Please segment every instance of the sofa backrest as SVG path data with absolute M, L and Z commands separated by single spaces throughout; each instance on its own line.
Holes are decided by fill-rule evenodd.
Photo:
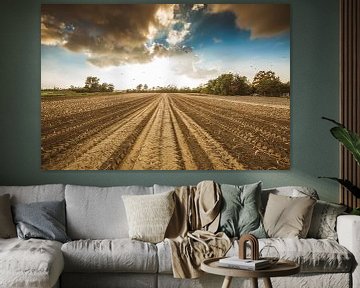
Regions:
M 176 186 L 171 186 L 155 184 L 153 186 L 154 194 L 164 193 L 172 191 L 176 189 Z
M 61 184 L 48 184 L 44 185 L 24 186 L 0 186 L 0 195 L 10 194 L 11 198 L 11 204 L 23 203 L 27 203 L 47 201 L 59 201 L 64 200 L 65 195 L 64 190 L 65 192 L 65 185 Z
M 136 195 L 153 194 L 153 187 L 135 186 L 99 187 L 88 186 L 66 185 L 65 190 L 66 209 L 67 221 L 67 233 L 71 239 L 105 239 L 128 238 L 128 227 L 125 209 L 122 198 L 123 195 Z

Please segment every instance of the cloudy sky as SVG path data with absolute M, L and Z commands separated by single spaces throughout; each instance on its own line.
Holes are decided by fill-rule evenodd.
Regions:
M 221 73 L 233 72 L 245 76 L 251 81 L 257 71 L 264 70 L 272 70 L 284 81 L 290 81 L 290 7 L 285 4 L 135 4 L 103 5 L 43 4 L 41 18 L 41 88 L 83 86 L 87 76 L 98 76 L 102 82 L 113 83 L 118 90 L 134 88 L 139 84 L 146 84 L 150 87 L 173 85 L 180 87 L 195 87 L 217 77 Z

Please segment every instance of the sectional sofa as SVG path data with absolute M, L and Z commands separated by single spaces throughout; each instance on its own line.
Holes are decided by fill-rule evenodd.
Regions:
M 63 244 L 59 242 L 39 239 L 22 240 L 17 238 L 0 239 L 0 288 L 21 287 L 74 287 L 78 288 L 105 287 L 168 287 L 221 287 L 222 277 L 207 274 L 197 279 L 174 279 L 172 275 L 171 250 L 166 241 L 155 244 L 129 239 L 126 213 L 122 199 L 122 195 L 133 195 L 154 194 L 169 191 L 175 187 L 155 185 L 151 187 L 135 186 L 99 187 L 53 184 L 51 185 L 25 186 L 0 186 L 0 195 L 11 194 L 11 204 L 66 200 L 66 222 L 67 234 L 73 240 Z M 327 239 L 316 239 L 274 238 L 260 239 L 260 246 L 269 245 L 275 246 L 281 257 L 298 262 L 301 266 L 301 273 L 294 276 L 276 278 L 272 279 L 274 287 L 324 287 L 331 288 L 360 287 L 360 271 L 357 264 L 360 260 L 360 216 L 342 215 L 337 218 L 338 241 Z M 295 196 L 293 186 L 262 190 L 263 205 L 265 205 L 269 193 L 291 196 Z M 248 280 L 234 278 L 233 287 L 241 287 L 235 285 L 249 285 Z M 236 255 L 238 249 L 236 240 L 227 255 Z M 316 191 L 302 187 L 297 187 L 296 191 L 302 190 L 317 197 Z

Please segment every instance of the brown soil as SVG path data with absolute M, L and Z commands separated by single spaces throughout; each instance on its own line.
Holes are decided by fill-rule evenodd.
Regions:
M 61 96 L 42 97 L 41 106 L 42 134 L 41 156 L 42 169 L 51 170 L 201 170 L 287 169 L 290 167 L 290 110 L 289 99 L 270 97 L 230 97 L 207 95 L 156 93 L 135 93 L 104 96 L 65 97 Z

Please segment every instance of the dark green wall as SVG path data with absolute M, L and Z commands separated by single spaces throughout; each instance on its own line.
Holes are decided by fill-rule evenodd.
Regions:
M 192 184 L 204 179 L 213 179 L 222 183 L 242 184 L 262 180 L 265 187 L 284 185 L 306 185 L 314 187 L 319 191 L 322 199 L 334 201 L 338 201 L 338 186 L 330 181 L 317 179 L 318 175 L 338 176 L 338 147 L 328 131 L 331 126 L 320 118 L 324 115 L 338 119 L 339 87 L 338 0 L 290 0 L 292 14 L 291 49 L 291 169 L 287 171 L 125 171 L 40 171 L 40 0 L 3 0 L 0 5 L 0 27 L 1 31 L 0 64 L 0 185 L 21 185 L 47 183 L 66 183 L 101 186 L 142 184 L 148 186 L 155 183 L 173 185 Z M 101 0 L 89 1 L 78 1 L 78 3 L 101 3 Z M 63 1 L 43 1 L 43 3 L 58 3 Z M 119 1 L 105 1 L 109 3 L 122 3 Z M 274 1 L 252 1 L 261 3 Z M 238 3 L 250 1 L 235 1 Z

